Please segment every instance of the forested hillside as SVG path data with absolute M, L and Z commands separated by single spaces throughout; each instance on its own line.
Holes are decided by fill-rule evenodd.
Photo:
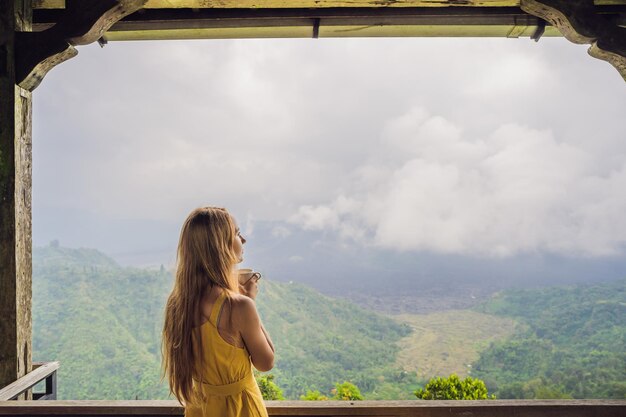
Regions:
M 160 363 L 159 346 L 163 306 L 172 284 L 172 274 L 163 269 L 154 271 L 120 267 L 101 253 L 87 249 L 69 249 L 53 245 L 34 250 L 33 296 L 34 360 L 60 360 L 59 389 L 60 399 L 105 399 L 166 398 L 167 390 L 159 381 Z M 397 350 L 396 342 L 409 332 L 408 328 L 380 315 L 366 311 L 347 302 L 326 297 L 303 285 L 277 283 L 263 280 L 258 302 L 260 312 L 278 348 L 276 366 L 272 372 L 287 398 L 298 398 L 309 389 L 327 391 L 337 382 L 352 381 L 372 397 L 379 395 L 409 397 L 417 382 L 394 366 Z
M 351 381 L 360 387 L 362 392 L 369 394 L 384 392 L 395 397 L 409 397 L 412 388 L 407 383 L 416 383 L 394 365 L 398 350 L 397 341 L 411 331 L 408 326 L 398 324 L 388 318 L 362 309 L 346 301 L 327 297 L 308 287 L 298 284 L 280 284 L 266 281 L 258 298 L 260 314 L 267 323 L 268 329 L 279 346 L 278 359 L 274 373 L 278 383 L 288 396 L 297 398 L 309 389 L 325 392 L 331 389 L 336 382 Z
M 492 344 L 474 365 L 472 375 L 485 380 L 491 391 L 495 391 L 499 398 L 626 398 L 626 279 L 612 283 L 592 286 L 561 287 L 531 290 L 510 290 L 497 295 L 481 307 L 481 311 L 491 314 L 510 317 L 527 324 L 526 330 L 520 331 L 508 340 Z
M 34 249 L 33 258 L 33 360 L 59 360 L 61 364 L 58 381 L 60 399 L 110 399 L 165 398 L 168 390 L 159 383 L 159 339 L 164 300 L 171 285 L 171 275 L 164 271 L 149 271 L 118 267 L 113 261 L 97 251 L 89 249 L 72 249 L 51 246 Z
M 358 386 L 366 399 L 411 399 L 415 390 L 429 378 L 454 371 L 483 379 L 498 398 L 626 398 L 626 280 L 601 285 L 529 290 L 509 290 L 498 294 L 472 311 L 466 309 L 425 314 L 397 316 L 393 319 L 363 309 L 347 301 L 327 297 L 304 285 L 273 282 L 263 279 L 257 301 L 260 313 L 277 346 L 277 362 L 271 373 L 287 399 L 297 399 L 308 390 L 328 393 L 336 383 L 350 381 Z M 167 389 L 160 381 L 160 336 L 164 302 L 174 281 L 170 271 L 123 268 L 98 251 L 89 249 L 69 249 L 54 244 L 33 250 L 33 360 L 60 360 L 59 397 L 63 399 L 130 399 L 167 398 Z

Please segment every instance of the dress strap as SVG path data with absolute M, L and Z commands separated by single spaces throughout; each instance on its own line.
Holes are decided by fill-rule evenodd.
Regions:
M 222 289 L 221 293 L 218 296 L 212 308 L 209 320 L 216 328 L 218 325 L 218 319 L 222 309 L 224 302 L 226 298 L 226 290 Z

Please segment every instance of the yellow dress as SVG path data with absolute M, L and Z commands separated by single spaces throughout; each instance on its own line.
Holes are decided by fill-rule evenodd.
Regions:
M 260 390 L 253 376 L 251 360 L 247 349 L 234 346 L 224 340 L 219 333 L 217 327 L 220 314 L 227 294 L 223 290 L 215 302 L 208 321 L 194 330 L 194 337 L 202 336 L 202 343 L 204 359 L 202 374 L 202 382 L 194 381 L 194 389 L 203 393 L 204 401 L 198 404 L 187 404 L 185 408 L 185 417 L 268 417 Z

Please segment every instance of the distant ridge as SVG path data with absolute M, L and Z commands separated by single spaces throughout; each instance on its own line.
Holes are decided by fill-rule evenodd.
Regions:
M 160 335 L 164 303 L 173 283 L 171 272 L 165 270 L 122 268 L 106 255 L 92 249 L 70 249 L 54 244 L 34 249 L 33 276 L 34 360 L 60 360 L 59 383 L 59 397 L 63 399 L 130 399 L 167 398 L 167 388 L 159 383 L 160 361 Z M 396 342 L 410 330 L 390 319 L 358 307 L 350 302 L 327 297 L 304 285 L 273 282 L 263 279 L 258 300 L 258 308 L 278 347 L 276 367 L 272 372 L 287 397 L 297 399 L 309 389 L 328 391 L 335 382 L 354 381 L 365 393 L 383 389 L 395 395 L 410 397 L 415 381 L 403 375 L 393 364 L 398 350 Z
M 458 355 L 467 374 L 483 379 L 498 398 L 626 398 L 626 290 L 626 280 L 595 284 L 501 291 L 472 309 L 451 309 L 438 313 L 385 317 L 344 300 L 330 297 L 302 284 L 271 281 L 263 278 L 257 304 L 262 317 L 277 344 L 277 362 L 272 373 L 288 399 L 297 399 L 309 389 L 328 393 L 336 382 L 350 381 L 360 388 L 366 399 L 414 399 L 412 392 L 426 381 L 417 379 L 450 368 L 445 355 Z M 158 399 L 167 397 L 167 387 L 159 383 L 160 364 L 159 348 L 163 307 L 173 282 L 172 273 L 164 268 L 142 269 L 122 267 L 97 250 L 64 248 L 55 243 L 33 250 L 33 360 L 60 360 L 59 395 L 60 399 Z M 441 347 L 418 348 L 430 336 L 436 336 L 430 344 L 442 343 Z M 479 359 L 473 359 L 458 350 L 470 345 Z M 399 324 L 400 319 L 417 329 L 412 334 L 408 324 Z M 475 332 L 471 320 L 478 320 Z
M 498 294 L 477 309 L 486 313 L 512 318 L 524 324 L 511 338 L 493 344 L 481 354 L 473 369 L 473 375 L 483 379 L 493 391 L 497 391 L 501 398 L 607 398 L 626 399 L 626 278 L 609 283 L 565 286 L 528 290 L 508 290 Z

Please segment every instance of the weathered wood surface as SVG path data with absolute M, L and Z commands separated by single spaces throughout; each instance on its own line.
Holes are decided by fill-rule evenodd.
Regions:
M 541 18 L 549 22 L 559 30 L 569 41 L 579 44 L 592 44 L 588 51 L 591 56 L 607 61 L 616 68 L 626 82 L 626 29 L 600 14 L 593 0 L 521 0 L 520 6 L 525 12 Z
M 145 4 L 146 0 L 66 0 L 62 16 L 55 25 L 42 32 L 30 33 L 18 33 L 16 45 L 17 54 L 16 59 L 16 70 L 17 82 L 22 88 L 32 91 L 38 86 L 48 72 L 57 65 L 77 55 L 74 45 L 85 45 L 96 41 L 115 23 L 122 18 L 138 10 Z
M 464 7 L 448 7 L 442 2 L 440 7 L 409 7 L 408 3 L 395 3 L 393 7 L 331 7 L 296 8 L 299 2 L 289 2 L 290 8 L 272 8 L 273 2 L 267 2 L 257 8 L 232 8 L 243 4 L 224 1 L 211 3 L 211 7 L 202 7 L 181 9 L 179 0 L 160 4 L 171 8 L 146 8 L 123 19 L 112 26 L 105 36 L 107 41 L 138 40 L 255 38 L 308 37 L 531 37 L 539 33 L 543 36 L 562 36 L 561 32 L 552 25 L 545 26 L 543 18 L 532 16 L 517 7 L 473 7 L 457 0 L 456 4 Z M 35 31 L 45 30 L 58 21 L 62 10 L 38 9 L 35 15 Z M 626 26 L 626 0 L 622 6 L 604 7 L 601 11 L 604 17 L 619 25 Z M 395 7 L 400 4 L 404 7 Z
M 0 0 L 0 318 L 0 388 L 28 373 L 31 369 L 31 344 L 32 322 L 31 310 L 32 288 L 32 239 L 31 216 L 32 160 L 32 120 L 31 93 L 16 85 L 14 60 L 15 54 L 15 31 L 30 30 L 31 17 L 30 0 Z
M 53 68 L 59 64 L 77 55 L 77 50 L 65 40 L 56 36 L 43 32 L 37 33 L 25 32 L 17 34 L 16 78 L 19 85 L 26 90 L 33 91 L 41 82 L 47 73 Z
M 505 7 L 518 7 L 521 0 L 394 0 L 276 0 L 149 0 L 144 8 L 275 8 L 279 7 L 292 8 L 300 7 L 305 8 L 346 7 L 446 7 L 450 6 Z M 33 7 L 37 9 L 48 9 L 63 8 L 66 0 L 33 0 Z M 626 0 L 595 0 L 596 5 L 626 5 Z
M 92 43 L 96 41 L 115 23 L 124 17 L 140 9 L 146 2 L 146 0 L 66 0 L 65 12 L 61 21 L 54 27 L 51 30 L 55 31 L 72 45 L 84 45 Z
M 316 417 L 320 416 L 425 417 L 548 417 L 624 417 L 626 413 L 626 401 L 618 400 L 498 400 L 494 401 L 362 401 L 348 402 L 330 401 L 316 402 L 294 401 L 266 401 L 269 415 L 273 417 L 294 416 Z M 183 409 L 176 401 L 13 401 L 0 403 L 0 415 L 73 416 L 179 416 L 183 414 Z
M 590 44 L 598 37 L 597 18 L 595 18 L 595 8 L 593 0 L 521 0 L 521 8 L 528 13 L 542 18 L 549 22 L 560 30 L 564 37 L 571 42 L 578 44 Z
M 104 37 L 110 41 L 154 39 L 250 38 L 255 37 L 315 37 L 315 27 L 318 37 L 383 37 L 418 36 L 433 37 L 437 36 L 510 37 L 531 36 L 544 21 L 515 8 L 500 9 L 454 8 L 435 9 L 403 8 L 372 9 L 368 8 L 327 9 L 270 9 L 248 10 L 239 9 L 161 10 L 145 10 L 117 22 Z M 38 13 L 35 25 L 44 26 L 54 20 L 54 14 Z M 549 25 L 544 36 L 561 36 L 559 31 Z
M 609 63 L 616 68 L 624 80 L 626 81 L 626 29 L 622 29 L 621 32 L 620 41 L 612 45 L 611 39 L 598 40 L 594 42 L 588 50 L 589 55 L 595 58 L 603 60 Z
M 33 364 L 33 370 L 24 376 L 0 390 L 0 401 L 7 401 L 12 399 L 21 393 L 26 391 L 39 382 L 43 380 L 53 373 L 57 371 L 59 367 L 59 362 L 54 361 L 44 363 L 37 367 Z
M 159 40 L 203 39 L 235 39 L 258 38 L 314 38 L 314 26 L 312 22 L 292 21 L 283 21 L 280 25 L 266 26 L 259 23 L 256 27 L 253 22 L 247 22 L 238 26 L 226 26 L 208 27 L 197 29 L 177 29 L 117 31 L 106 32 L 105 40 L 110 41 Z M 343 26 L 338 23 L 333 25 L 319 25 L 318 38 L 371 37 L 530 37 L 536 30 L 537 26 L 518 26 L 494 25 L 486 27 L 482 26 L 411 25 L 356 25 L 346 22 Z M 543 36 L 548 37 L 561 37 L 559 31 L 549 26 Z

